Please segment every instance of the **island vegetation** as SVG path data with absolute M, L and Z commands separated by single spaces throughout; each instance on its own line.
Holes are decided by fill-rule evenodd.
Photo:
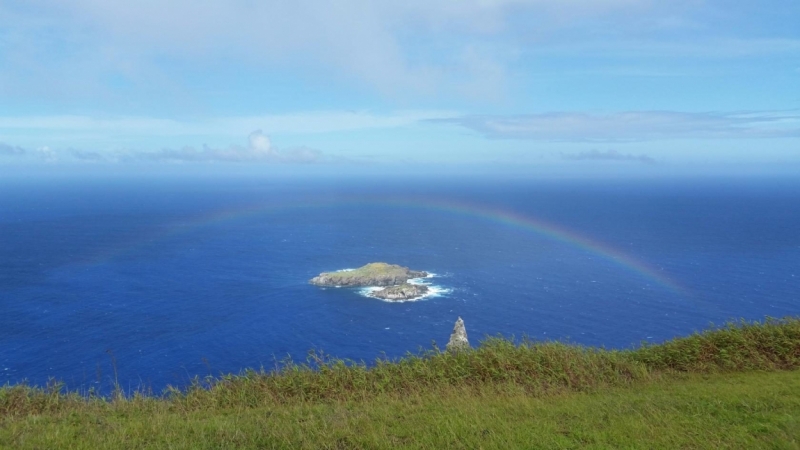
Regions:
M 0 448 L 483 448 L 798 448 L 800 439 L 800 318 L 739 322 L 656 345 L 645 344 L 630 350 L 607 350 L 555 342 L 487 338 L 477 348 L 441 352 L 436 348 L 396 360 L 379 359 L 370 365 L 330 358 L 312 351 L 304 364 L 287 361 L 274 370 L 250 370 L 240 374 L 197 380 L 187 389 L 171 388 L 161 395 L 118 390 L 109 396 L 64 391 L 58 382 L 42 388 L 20 385 L 0 387 Z

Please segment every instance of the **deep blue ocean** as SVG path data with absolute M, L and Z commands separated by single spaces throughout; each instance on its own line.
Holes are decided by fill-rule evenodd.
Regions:
M 18 180 L 0 183 L 0 384 L 24 381 L 43 386 L 51 376 L 74 388 L 108 390 L 116 376 L 123 389 L 151 388 L 158 393 L 168 385 L 185 386 L 192 377 L 239 372 L 247 368 L 270 368 L 289 355 L 301 363 L 312 348 L 337 357 L 370 361 L 445 345 L 456 317 L 463 317 L 472 344 L 493 335 L 565 340 L 592 346 L 627 348 L 646 342 L 659 342 L 735 318 L 758 319 L 800 314 L 800 181 L 787 179 L 560 180 L 436 179 L 429 177 L 382 180 L 331 178 L 248 178 L 205 177 L 170 179 L 163 177 Z M 416 302 L 389 303 L 365 297 L 352 289 L 319 289 L 306 281 L 321 272 L 355 267 L 382 260 L 437 274 L 429 281 L 445 293 Z

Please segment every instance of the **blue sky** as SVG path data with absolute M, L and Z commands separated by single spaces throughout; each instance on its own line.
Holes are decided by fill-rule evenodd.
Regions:
M 757 166 L 800 166 L 800 3 L 796 0 L 745 1 L 689 0 L 521 0 L 363 1 L 141 0 L 136 2 L 109 0 L 0 0 L 0 165 L 173 164 L 319 164 L 333 167 L 424 164 L 607 167 Z

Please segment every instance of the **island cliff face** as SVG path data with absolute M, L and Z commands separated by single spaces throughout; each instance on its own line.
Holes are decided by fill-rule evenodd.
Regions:
M 325 272 L 316 277 L 312 278 L 309 282 L 314 285 L 321 286 L 346 286 L 355 287 L 378 286 L 394 286 L 406 283 L 409 279 L 427 277 L 427 273 L 423 271 L 413 271 L 406 267 L 380 262 L 371 263 L 354 270 L 335 272 Z

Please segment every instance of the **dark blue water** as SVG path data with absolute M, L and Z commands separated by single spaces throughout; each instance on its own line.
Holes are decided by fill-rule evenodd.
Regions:
M 485 335 L 562 339 L 589 345 L 623 348 L 645 341 L 658 342 L 734 318 L 758 319 L 800 314 L 800 184 L 789 180 L 633 181 L 624 182 L 415 180 L 401 181 L 285 180 L 201 178 L 178 181 L 151 178 L 120 181 L 19 181 L 0 184 L 0 384 L 24 381 L 42 385 L 52 376 L 74 388 L 107 390 L 116 375 L 124 389 L 186 384 L 193 376 L 237 372 L 249 367 L 270 367 L 288 355 L 301 362 L 312 347 L 339 357 L 370 361 L 384 354 L 391 357 L 445 343 L 456 317 L 463 316 L 473 343 Z M 386 261 L 436 273 L 433 283 L 451 292 L 419 302 L 392 304 L 360 296 L 355 290 L 312 288 L 306 280 L 322 271 L 356 267 L 372 261 Z M 408 205 L 431 202 L 469 204 L 478 210 L 489 207 L 543 220 L 623 253 L 669 277 L 682 288 L 672 289 L 597 253 L 483 216 Z

